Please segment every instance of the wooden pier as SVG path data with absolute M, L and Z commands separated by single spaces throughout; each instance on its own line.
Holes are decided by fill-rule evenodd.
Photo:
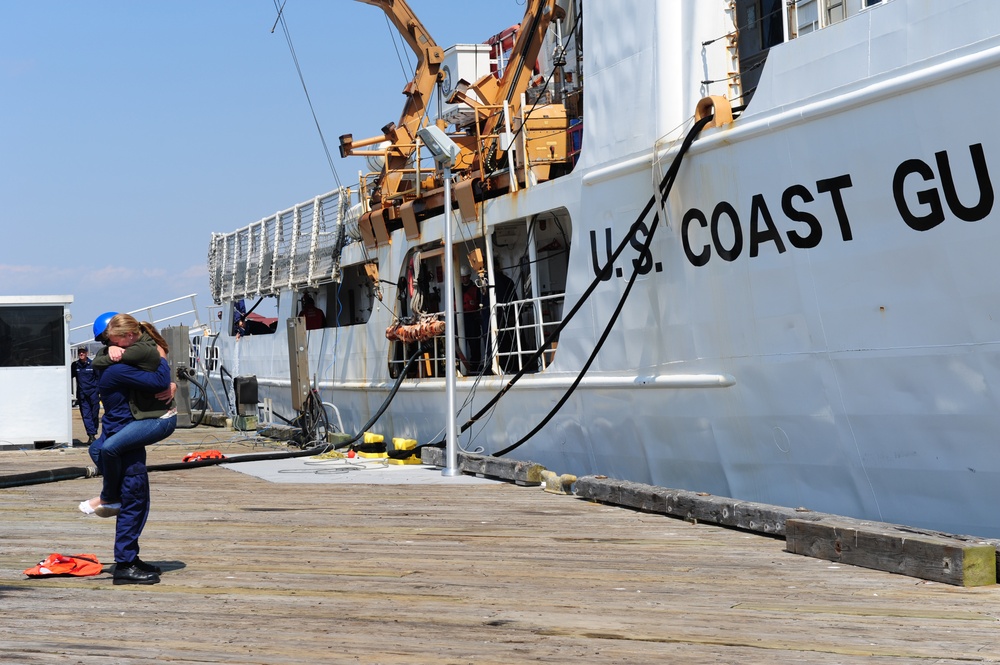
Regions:
M 273 483 L 218 466 L 151 473 L 153 509 L 142 540 L 142 557 L 165 568 L 160 585 L 114 587 L 107 571 L 99 577 L 28 579 L 21 572 L 50 553 L 92 552 L 112 564 L 113 521 L 79 514 L 75 504 L 99 490 L 94 478 L 0 489 L 2 536 L 0 551 L 0 660 L 11 663 L 101 665 L 139 662 L 273 664 L 332 663 L 401 664 L 430 663 L 811 663 L 1000 663 L 1000 586 L 964 588 L 787 553 L 784 539 L 646 513 L 501 482 L 474 484 L 367 484 L 360 472 L 355 483 Z M 221 428 L 180 429 L 167 443 L 149 449 L 150 464 L 176 462 L 193 450 L 216 449 L 228 454 L 264 451 L 260 443 Z M 0 452 L 0 476 L 90 464 L 84 447 L 74 449 Z

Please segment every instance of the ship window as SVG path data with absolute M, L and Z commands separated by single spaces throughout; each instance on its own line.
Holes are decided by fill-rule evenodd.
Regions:
M 67 362 L 64 335 L 64 308 L 60 306 L 18 306 L 0 306 L 0 367 L 57 366 L 65 366 Z
M 426 315 L 443 321 L 445 290 L 452 283 L 455 290 L 457 370 L 464 376 L 510 374 L 518 371 L 539 372 L 551 365 L 556 355 L 558 336 L 552 334 L 562 321 L 572 227 L 567 210 L 559 209 L 497 225 L 487 241 L 482 238 L 469 239 L 454 247 L 455 275 L 446 281 L 444 249 L 439 242 L 412 250 L 404 261 L 397 283 L 396 317 L 400 328 L 390 328 L 389 375 L 397 378 L 407 362 L 416 352 L 421 354 L 407 372 L 411 378 L 444 378 L 445 369 L 444 335 L 433 337 L 422 346 L 419 341 L 428 329 Z M 484 274 L 479 276 L 477 261 L 481 255 Z
M 191 338 L 189 357 L 189 367 L 195 370 L 202 369 L 208 373 L 216 371 L 219 365 L 219 347 L 214 344 L 215 339 L 198 335 Z M 203 358 L 204 360 L 204 368 L 199 367 Z
M 829 26 L 844 20 L 867 8 L 883 3 L 885 0 L 820 0 L 823 2 L 825 25 Z
M 445 288 L 454 288 L 456 308 L 456 358 L 458 372 L 464 376 L 492 373 L 492 359 L 488 352 L 488 310 L 487 287 L 480 277 L 475 263 L 487 254 L 483 238 L 475 238 L 455 246 L 453 261 L 455 274 L 448 278 L 445 273 L 444 247 L 437 243 L 412 251 L 404 262 L 397 284 L 396 316 L 401 328 L 389 338 L 397 337 L 390 346 L 390 375 L 398 376 L 408 359 L 419 349 L 423 348 L 422 360 L 411 366 L 409 376 L 416 378 L 434 377 L 443 378 L 445 374 L 445 339 L 442 334 L 425 339 L 428 320 L 444 321 Z
M 826 12 L 827 12 L 827 24 L 832 24 L 844 20 L 846 17 L 846 9 L 844 0 L 828 0 Z
M 740 72 L 744 103 L 748 102 L 756 87 L 769 49 L 785 41 L 784 18 L 782 0 L 737 0 L 738 52 L 740 60 Z
M 386 334 L 391 341 L 389 348 L 389 374 L 395 378 L 401 373 L 410 357 L 423 345 L 426 350 L 421 361 L 411 366 L 408 376 L 414 378 L 445 377 L 445 347 L 443 334 L 426 341 L 421 334 L 419 341 L 415 341 L 405 333 L 417 334 L 422 315 L 444 321 L 445 279 L 443 250 L 439 242 L 411 250 L 405 259 L 395 285 L 395 323 Z M 460 338 L 456 350 L 461 355 L 463 342 Z
M 551 335 L 562 321 L 571 235 L 571 223 L 566 210 L 560 209 L 497 226 L 491 239 L 494 259 L 491 297 L 495 291 L 497 307 L 493 307 L 491 298 L 489 349 L 496 358 L 495 366 L 501 373 L 512 373 L 522 369 L 531 372 L 545 370 L 556 357 L 558 336 Z M 544 352 L 535 360 L 538 349 L 544 347 Z M 495 344 L 492 334 L 494 324 L 497 332 Z
M 322 309 L 325 302 L 326 327 L 341 327 L 365 324 L 371 316 L 375 295 L 375 291 L 363 264 L 341 267 L 341 282 L 326 284 L 325 293 L 318 304 Z
M 229 332 L 231 336 L 238 336 L 273 334 L 277 327 L 277 307 L 278 299 L 274 296 L 265 296 L 255 300 L 238 299 L 232 302 L 229 309 L 231 313 Z

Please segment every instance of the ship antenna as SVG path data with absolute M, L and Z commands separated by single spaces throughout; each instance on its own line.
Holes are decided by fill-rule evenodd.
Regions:
M 278 9 L 278 12 L 274 23 L 270 31 L 272 35 L 273 34 L 278 23 L 281 18 L 282 14 L 285 4 L 283 1 L 281 5 Z

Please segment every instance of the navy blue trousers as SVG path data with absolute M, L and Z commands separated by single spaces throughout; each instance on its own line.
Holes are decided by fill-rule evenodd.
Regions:
M 144 462 L 136 461 L 128 466 L 121 482 L 121 508 L 117 517 L 114 553 L 116 564 L 131 564 L 139 555 L 139 538 L 147 520 L 150 508 L 150 497 L 148 473 Z
M 93 393 L 87 394 L 81 394 L 77 396 L 81 417 L 87 433 L 90 436 L 96 436 L 98 432 L 99 422 L 99 410 L 100 402 L 96 389 Z
M 156 418 L 131 421 L 111 436 L 103 440 L 99 439 L 90 446 L 89 453 L 103 475 L 103 486 L 100 495 L 105 503 L 117 503 L 119 499 L 119 486 L 132 454 L 142 450 L 144 459 L 144 446 L 164 440 L 175 431 L 177 419 L 175 415 L 165 418 Z

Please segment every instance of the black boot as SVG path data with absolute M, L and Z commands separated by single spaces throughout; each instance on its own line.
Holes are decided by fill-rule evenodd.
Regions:
M 154 573 L 159 576 L 162 572 L 162 569 L 158 566 L 145 562 L 138 558 L 133 561 L 133 566 L 137 568 L 142 571 L 147 572 Z
M 134 562 L 131 564 L 116 564 L 115 570 L 113 576 L 113 585 L 126 584 L 139 584 L 148 585 L 160 583 L 160 578 L 156 573 L 143 571 Z
M 89 433 L 88 438 L 86 443 L 89 444 L 93 443 L 95 440 L 95 436 L 92 434 L 90 434 Z

